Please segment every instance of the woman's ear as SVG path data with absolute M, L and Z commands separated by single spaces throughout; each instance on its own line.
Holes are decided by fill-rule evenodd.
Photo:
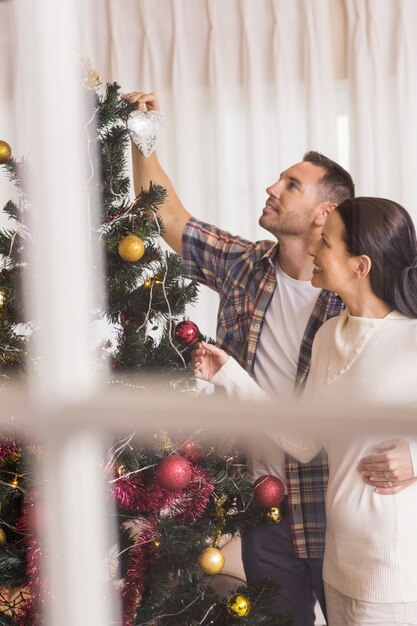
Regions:
M 357 278 L 362 279 L 366 277 L 369 273 L 371 269 L 372 263 L 370 258 L 366 255 L 363 255 L 356 257 L 356 261 L 354 269 Z

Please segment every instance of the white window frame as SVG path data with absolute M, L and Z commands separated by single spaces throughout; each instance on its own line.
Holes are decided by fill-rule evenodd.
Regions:
M 94 354 L 89 345 L 91 303 L 86 296 L 92 264 L 101 262 L 86 235 L 86 217 L 94 221 L 93 202 L 83 195 L 83 170 L 77 157 L 84 149 L 79 131 L 82 105 L 75 87 L 77 70 L 74 54 L 77 45 L 76 2 L 72 0 L 39 0 L 35 2 L 15 0 L 19 9 L 18 34 L 27 49 L 21 56 L 23 83 L 20 87 L 20 133 L 36 146 L 37 158 L 33 164 L 34 175 L 31 186 L 37 209 L 37 220 L 31 224 L 36 253 L 33 283 L 26 286 L 31 309 L 43 328 L 30 359 L 42 359 L 44 373 L 41 377 L 32 370 L 28 387 L 11 387 L 4 390 L 0 415 L 3 422 L 20 432 L 22 427 L 37 434 L 44 444 L 43 472 L 46 488 L 45 510 L 46 528 L 39 536 L 46 549 L 45 569 L 54 601 L 47 606 L 46 624 L 63 626 L 121 624 L 118 609 L 106 593 L 107 552 L 114 530 L 105 523 L 109 519 L 104 477 L 100 465 L 108 436 L 115 428 L 129 432 L 138 428 L 169 429 L 174 425 L 195 428 L 210 428 L 224 433 L 226 423 L 230 432 L 253 433 L 252 428 L 268 430 L 293 423 L 304 429 L 310 422 L 328 431 L 336 427 L 332 421 L 334 406 L 327 412 L 310 406 L 307 412 L 301 406 L 265 404 L 226 404 L 213 397 L 204 402 L 181 395 L 165 397 L 158 393 L 143 394 L 137 390 L 105 385 L 94 365 Z M 385 414 L 362 416 L 359 422 L 362 428 L 385 433 L 392 430 L 391 418 L 395 417 L 395 431 L 416 433 L 413 411 L 393 414 L 386 410 Z M 344 419 L 337 420 L 337 427 L 351 432 L 352 410 L 344 406 Z

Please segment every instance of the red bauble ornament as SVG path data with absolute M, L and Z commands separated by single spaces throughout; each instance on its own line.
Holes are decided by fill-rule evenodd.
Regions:
M 254 482 L 254 499 L 257 504 L 265 508 L 269 508 L 274 506 L 278 506 L 282 501 L 285 495 L 285 488 L 281 480 L 275 476 L 267 475 L 263 475 Z
M 192 468 L 188 460 L 179 455 L 169 455 L 160 461 L 156 469 L 156 482 L 161 487 L 168 490 L 176 491 L 184 489 L 190 482 L 192 478 Z
M 181 453 L 186 459 L 192 463 L 199 463 L 203 459 L 205 454 L 203 449 L 194 441 L 188 441 L 180 449 Z
M 175 338 L 177 342 L 184 346 L 190 346 L 197 342 L 199 337 L 200 333 L 199 329 L 195 323 L 187 319 L 185 319 L 176 325 L 174 333 Z

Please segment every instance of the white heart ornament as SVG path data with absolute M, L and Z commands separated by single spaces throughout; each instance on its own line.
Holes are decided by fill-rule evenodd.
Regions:
M 147 158 L 155 150 L 163 120 L 162 114 L 158 111 L 153 110 L 145 112 L 135 110 L 129 116 L 127 122 L 127 126 L 131 134 L 132 139 L 142 153 Z

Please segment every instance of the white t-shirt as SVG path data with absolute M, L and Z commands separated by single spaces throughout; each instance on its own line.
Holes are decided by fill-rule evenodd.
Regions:
M 304 334 L 305 329 L 321 290 L 312 286 L 310 281 L 297 280 L 284 273 L 277 264 L 276 275 L 277 285 L 266 313 L 257 350 L 254 371 L 254 378 L 261 388 L 273 397 L 287 398 L 293 395 L 301 342 Z M 266 438 L 254 445 L 248 456 L 248 468 L 254 480 L 264 474 L 277 475 L 286 485 L 285 466 L 285 454 Z

